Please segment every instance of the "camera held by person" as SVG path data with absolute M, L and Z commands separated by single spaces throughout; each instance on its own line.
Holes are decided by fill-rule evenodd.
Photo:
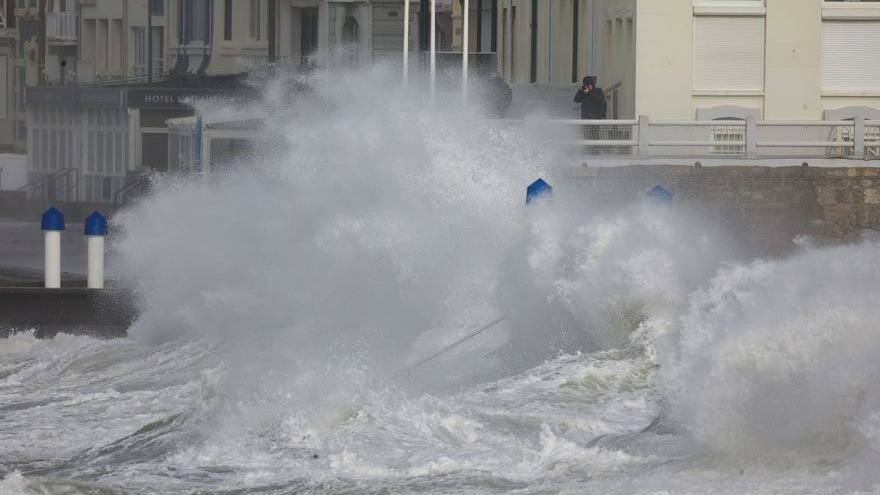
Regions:
M 575 94 L 574 101 L 581 104 L 581 119 L 588 120 L 605 119 L 607 112 L 607 105 L 604 92 L 601 88 L 596 87 L 596 78 L 593 76 L 585 76 L 582 81 L 582 85 Z

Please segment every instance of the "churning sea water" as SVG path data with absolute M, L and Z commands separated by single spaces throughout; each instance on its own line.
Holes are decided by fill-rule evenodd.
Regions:
M 682 206 L 627 198 L 619 204 L 599 203 L 584 189 L 567 186 L 559 155 L 532 140 L 540 128 L 512 129 L 478 117 L 447 94 L 431 106 L 417 90 L 396 87 L 396 72 L 378 68 L 363 72 L 313 75 L 314 91 L 302 99 L 270 87 L 264 101 L 246 109 L 202 107 L 204 118 L 264 115 L 271 144 L 210 177 L 159 178 L 152 197 L 114 218 L 113 268 L 137 291 L 143 312 L 126 339 L 103 340 L 65 335 L 38 341 L 27 331 L 0 341 L 0 493 L 651 493 L 880 493 L 880 305 L 880 244 L 875 240 L 822 249 L 801 241 L 786 258 L 758 259 L 737 249 L 736 233 L 719 231 L 714 221 Z M 555 184 L 554 196 L 525 207 L 525 186 L 539 175 Z M 505 321 L 415 369 L 410 368 L 501 315 Z

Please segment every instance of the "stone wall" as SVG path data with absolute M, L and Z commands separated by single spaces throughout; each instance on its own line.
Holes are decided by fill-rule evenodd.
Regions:
M 795 237 L 805 235 L 820 239 L 843 240 L 867 229 L 880 230 L 880 168 L 852 167 L 840 168 L 792 167 L 754 167 L 628 166 L 614 167 L 580 168 L 573 172 L 574 177 L 586 184 L 588 192 L 607 199 L 640 197 L 656 185 L 661 185 L 674 194 L 674 202 L 699 209 L 711 220 L 717 220 L 754 250 L 769 254 L 789 250 Z

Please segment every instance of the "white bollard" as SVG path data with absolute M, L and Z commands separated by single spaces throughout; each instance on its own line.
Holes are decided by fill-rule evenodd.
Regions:
M 88 274 L 87 287 L 91 289 L 100 289 L 104 287 L 104 236 L 88 236 Z
M 45 282 L 44 284 L 46 288 L 61 288 L 61 232 L 65 229 L 63 213 L 51 206 L 47 211 L 43 213 L 41 220 L 41 228 L 44 232 L 45 244 L 44 272 L 45 276 Z
M 102 289 L 104 286 L 104 263 L 105 237 L 107 233 L 107 223 L 106 218 L 96 211 L 94 212 L 86 219 L 84 227 L 84 233 L 87 239 L 87 254 L 88 260 L 87 287 L 90 289 Z

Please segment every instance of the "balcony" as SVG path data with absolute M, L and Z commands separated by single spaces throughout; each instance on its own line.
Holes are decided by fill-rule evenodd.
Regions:
M 78 40 L 76 17 L 75 13 L 69 12 L 49 12 L 46 17 L 46 35 L 48 43 L 61 44 L 75 44 Z

